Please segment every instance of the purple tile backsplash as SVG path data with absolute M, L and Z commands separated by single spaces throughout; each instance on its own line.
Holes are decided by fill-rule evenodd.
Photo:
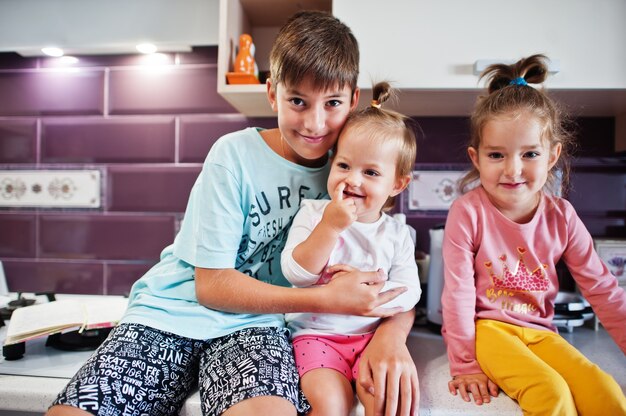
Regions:
M 201 164 L 215 139 L 226 132 L 251 125 L 251 121 L 233 110 L 216 92 L 216 47 L 194 49 L 192 53 L 167 55 L 168 67 L 145 66 L 146 57 L 138 55 L 85 56 L 71 69 L 61 69 L 55 59 L 23 58 L 15 54 L 0 54 L 0 169 L 75 169 L 96 168 L 102 170 L 103 202 L 100 210 L 0 209 L 0 253 L 11 290 L 123 294 L 128 292 L 132 283 L 156 263 L 163 248 L 172 243 L 184 211 L 190 190 L 201 168 Z M 274 125 L 273 118 L 258 124 Z
M 2 259 L 9 290 L 17 292 L 47 292 L 81 294 L 104 294 L 103 263 L 79 261 L 71 262 L 65 261 L 36 259 L 24 261 L 9 259 Z
M 15 214 L 0 213 L 0 257 L 32 258 L 36 257 L 36 216 L 32 214 L 15 213 Z
M 179 161 L 189 163 L 203 163 L 208 151 L 215 141 L 223 135 L 250 126 L 266 128 L 272 128 L 276 126 L 276 122 L 274 118 L 247 118 L 239 114 L 214 114 L 203 116 L 181 116 L 180 133 Z
M 81 115 L 89 115 L 102 114 L 104 110 L 104 87 L 105 71 L 100 69 L 80 69 L 75 71 L 61 70 L 36 70 L 0 72 L 0 116 Z
M 0 208 L 0 259 L 3 263 L 10 290 L 14 291 L 101 294 L 127 294 L 134 282 L 156 263 L 163 248 L 172 243 L 185 209 L 190 190 L 213 143 L 224 134 L 250 126 L 269 128 L 276 126 L 276 118 L 248 118 L 238 113 L 216 93 L 217 47 L 205 47 L 183 54 L 165 54 L 165 66 L 145 65 L 146 57 L 137 55 L 84 56 L 71 70 L 60 68 L 57 60 L 45 58 L 24 58 L 12 53 L 0 53 L 0 169 L 99 169 L 102 173 L 102 207 L 98 209 Z M 622 175 L 608 179 L 602 187 L 596 185 L 603 172 L 586 171 L 574 177 L 575 189 L 571 195 L 573 202 L 586 211 L 584 220 L 593 235 L 624 234 L 624 189 L 612 193 L 611 188 L 624 183 L 626 168 L 616 168 Z M 469 136 L 468 119 L 464 117 L 425 117 L 417 119 L 423 133 L 418 140 L 417 166 L 435 169 L 450 166 L 460 169 L 467 165 L 465 147 Z M 614 118 L 592 118 L 581 120 L 581 150 L 586 156 L 599 157 L 611 156 L 614 131 Z M 445 221 L 445 213 L 407 213 L 408 222 L 417 229 L 417 249 L 428 252 L 429 248 L 428 229 Z M 599 198 L 611 213 L 593 211 Z
M 42 123 L 41 140 L 41 162 L 46 163 L 173 163 L 175 154 L 175 119 L 169 115 L 159 117 L 142 117 L 86 118 L 71 117 L 55 119 L 44 119 Z
M 22 120 L 0 119 L 0 163 L 6 164 L 13 163 L 36 163 L 37 142 L 36 138 L 37 132 L 37 121 L 33 119 Z
M 175 234 L 175 217 L 171 215 L 115 215 L 61 213 L 57 214 L 40 214 L 39 254 L 43 258 L 68 259 L 157 260 L 161 250 L 172 242 Z
M 127 295 L 129 292 L 132 285 L 137 279 L 138 276 L 141 276 L 147 272 L 157 261 L 151 262 L 118 263 L 111 263 L 107 264 L 104 270 L 106 294 L 113 295 Z
M 222 97 L 217 94 L 217 65 L 195 65 L 189 68 L 182 66 L 170 66 L 165 69 L 153 68 L 144 69 L 140 67 L 112 69 L 109 78 L 109 114 L 173 114 L 196 113 L 216 113 L 233 112 L 234 110 Z
M 469 141 L 469 119 L 461 117 L 422 117 L 417 120 L 419 125 L 418 133 L 416 163 L 423 163 L 442 162 L 453 163 L 465 163 L 469 161 L 466 155 L 466 148 Z
M 190 191 L 201 169 L 201 164 L 189 165 L 177 165 L 148 166 L 126 165 L 109 167 L 108 190 L 109 211 L 128 211 L 139 212 L 143 211 L 162 212 L 184 212 Z

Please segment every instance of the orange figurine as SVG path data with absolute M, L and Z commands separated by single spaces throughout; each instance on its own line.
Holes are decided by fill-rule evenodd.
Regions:
M 250 35 L 246 34 L 242 34 L 239 39 L 239 50 L 237 55 L 235 59 L 235 72 L 241 72 L 254 75 L 255 73 L 255 61 L 252 48 L 253 48 L 252 39 Z
M 257 84 L 259 83 L 254 56 L 254 47 L 251 36 L 247 34 L 242 34 L 239 39 L 239 50 L 234 61 L 234 72 L 227 73 L 227 79 L 230 84 Z

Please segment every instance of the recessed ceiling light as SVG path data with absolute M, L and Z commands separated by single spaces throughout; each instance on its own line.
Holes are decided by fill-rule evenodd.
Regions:
M 140 52 L 146 54 L 150 54 L 154 53 L 158 50 L 157 49 L 156 45 L 149 43 L 144 43 L 136 45 L 136 49 Z
M 73 56 L 63 56 L 60 58 L 60 62 L 64 65 L 72 65 L 78 63 L 79 59 Z
M 49 56 L 56 57 L 60 57 L 64 55 L 64 53 L 62 49 L 55 47 L 45 47 L 40 50 L 44 53 Z

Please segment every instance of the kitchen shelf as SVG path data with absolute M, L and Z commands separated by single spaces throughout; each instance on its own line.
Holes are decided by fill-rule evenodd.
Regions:
M 268 103 L 265 85 L 230 85 L 226 83 L 226 73 L 232 70 L 232 63 L 237 51 L 239 36 L 243 33 L 251 34 L 255 47 L 255 59 L 261 73 L 269 70 L 269 56 L 273 42 L 281 26 L 296 12 L 302 10 L 322 10 L 332 12 L 332 0 L 300 0 L 296 2 L 289 0 L 266 0 L 262 2 L 255 0 L 220 0 L 220 15 L 218 53 L 218 79 L 217 92 L 242 114 L 253 117 L 265 117 L 276 116 Z

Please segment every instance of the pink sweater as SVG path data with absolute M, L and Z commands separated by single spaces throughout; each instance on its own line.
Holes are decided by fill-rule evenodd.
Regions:
M 525 327 L 555 331 L 552 321 L 554 314 L 554 300 L 559 288 L 555 265 L 562 258 L 585 298 L 590 302 L 596 314 L 622 351 L 626 354 L 626 293 L 595 252 L 591 236 L 568 201 L 543 195 L 536 213 L 529 223 L 518 224 L 505 217 L 491 203 L 481 186 L 458 198 L 452 205 L 446 222 L 443 252 L 445 282 L 442 299 L 444 325 L 442 332 L 446 343 L 452 376 L 481 372 L 475 356 L 475 319 L 491 319 Z

